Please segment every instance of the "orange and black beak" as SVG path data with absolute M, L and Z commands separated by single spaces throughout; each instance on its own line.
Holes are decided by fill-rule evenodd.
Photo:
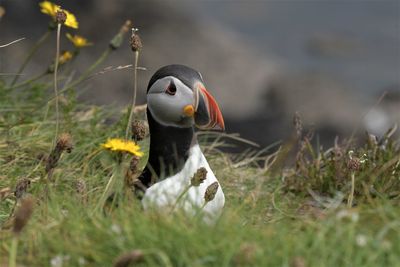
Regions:
M 223 116 L 217 103 L 213 96 L 207 91 L 203 84 L 199 83 L 195 91 L 195 112 L 194 117 L 196 126 L 201 129 L 217 129 L 224 130 L 225 128 Z

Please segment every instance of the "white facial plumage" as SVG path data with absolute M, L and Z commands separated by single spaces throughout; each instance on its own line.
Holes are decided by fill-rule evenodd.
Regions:
M 178 79 L 172 76 L 167 76 L 155 82 L 148 91 L 147 98 L 148 107 L 155 120 L 159 123 L 165 126 L 181 127 L 185 128 L 194 126 L 194 121 L 193 117 L 184 116 L 183 111 L 184 107 L 188 105 L 194 105 L 194 99 L 195 99 L 193 91 Z

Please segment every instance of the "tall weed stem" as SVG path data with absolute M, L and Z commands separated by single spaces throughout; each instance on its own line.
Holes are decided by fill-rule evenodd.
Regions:
M 130 113 L 126 129 L 125 138 L 127 140 L 128 140 L 130 131 L 131 131 L 132 120 L 133 118 L 135 105 L 136 101 L 137 91 L 137 71 L 139 55 L 139 51 L 138 50 L 134 52 L 134 80 L 133 93 L 133 97 L 132 104 L 130 109 Z
M 56 118 L 56 127 L 54 140 L 53 143 L 53 147 L 55 144 L 58 136 L 59 128 L 59 122 L 60 118 L 59 109 L 58 85 L 57 78 L 59 61 L 60 47 L 60 35 L 62 23 L 58 23 L 57 26 L 57 34 L 56 53 L 55 61 L 54 74 L 54 92 L 55 98 Z

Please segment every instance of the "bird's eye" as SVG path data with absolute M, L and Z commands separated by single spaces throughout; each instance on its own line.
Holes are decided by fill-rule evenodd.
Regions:
M 172 81 L 167 88 L 165 92 L 170 95 L 175 95 L 177 90 L 175 85 Z

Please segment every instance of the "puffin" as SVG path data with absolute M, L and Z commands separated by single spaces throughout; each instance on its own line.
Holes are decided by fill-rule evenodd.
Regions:
M 168 212 L 175 212 L 174 208 L 187 214 L 194 215 L 198 214 L 200 209 L 205 219 L 209 221 L 217 218 L 221 215 L 225 200 L 224 194 L 220 185 L 209 165 L 198 143 L 195 128 L 225 130 L 224 120 L 218 104 L 215 99 L 205 87 L 202 76 L 198 71 L 184 65 L 173 64 L 162 67 L 156 71 L 149 81 L 147 89 L 147 116 L 150 137 L 149 156 L 146 166 L 138 178 L 138 184 L 135 189 L 141 193 L 141 199 L 144 210 L 152 210 Z M 192 177 L 201 168 L 206 170 L 205 180 L 199 186 L 190 186 Z M 218 182 L 218 188 L 213 199 L 209 201 L 204 200 L 207 187 Z

